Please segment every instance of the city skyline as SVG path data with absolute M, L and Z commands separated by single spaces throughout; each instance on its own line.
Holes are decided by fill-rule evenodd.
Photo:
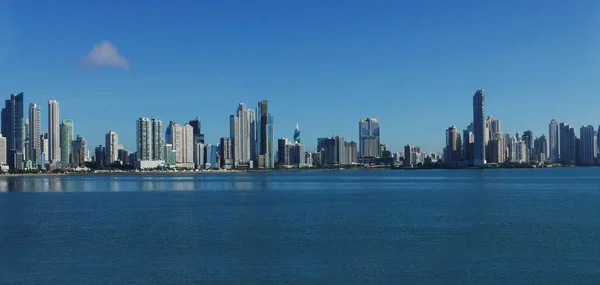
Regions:
M 306 149 L 316 149 L 315 139 L 336 133 L 358 142 L 355 121 L 362 116 L 378 118 L 386 132 L 381 139 L 394 150 L 402 149 L 406 144 L 419 145 L 426 151 L 441 151 L 447 118 L 460 129 L 472 121 L 472 107 L 461 99 L 481 87 L 487 91 L 487 113 L 502 120 L 503 129 L 522 132 L 530 128 L 536 134 L 547 133 L 547 122 L 554 118 L 578 126 L 595 124 L 597 113 L 594 94 L 600 87 L 595 77 L 600 71 L 600 59 L 595 52 L 600 48 L 599 2 L 589 1 L 570 3 L 470 2 L 429 4 L 420 2 L 386 1 L 375 3 L 345 3 L 343 11 L 333 3 L 260 3 L 250 7 L 255 13 L 247 13 L 223 3 L 191 3 L 187 6 L 156 2 L 140 10 L 126 3 L 121 10 L 94 4 L 94 0 L 83 3 L 69 0 L 54 4 L 40 3 L 37 9 L 29 9 L 13 0 L 0 3 L 0 17 L 5 25 L 0 25 L 0 90 L 4 96 L 25 91 L 27 101 L 41 106 L 43 130 L 47 126 L 46 101 L 52 98 L 60 102 L 62 118 L 75 120 L 77 134 L 84 136 L 92 146 L 103 144 L 105 133 L 110 130 L 120 134 L 119 141 L 128 149 L 135 149 L 135 139 L 130 122 L 140 117 L 153 117 L 183 123 L 199 115 L 209 144 L 229 135 L 228 117 L 241 101 L 254 108 L 254 101 L 263 98 L 269 100 L 269 108 L 277 119 L 274 138 L 289 137 L 297 121 L 301 125 Z M 103 51 L 118 51 L 111 66 L 103 66 L 95 55 Z M 90 110 L 102 110 L 111 114 L 100 119 L 101 114 L 90 116 Z M 116 20 L 106 25 L 106 13 L 111 13 Z M 100 38 L 83 32 L 93 30 L 104 37 Z

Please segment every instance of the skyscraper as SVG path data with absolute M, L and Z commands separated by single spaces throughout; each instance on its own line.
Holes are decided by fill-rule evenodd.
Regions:
M 0 134 L 0 166 L 8 165 L 7 164 L 7 153 L 6 149 L 7 145 L 7 141 L 5 137 L 2 136 L 2 134 Z
M 118 137 L 117 133 L 113 131 L 109 131 L 105 136 L 105 147 L 106 157 L 105 162 L 107 165 L 111 165 L 117 161 L 118 159 Z
M 570 159 L 571 141 L 569 131 L 570 133 L 570 125 L 566 124 L 565 122 L 561 122 L 559 125 L 560 134 L 560 141 L 559 143 L 560 153 L 559 157 L 562 164 L 570 164 Z
M 204 134 L 201 133 L 201 124 L 200 119 L 201 118 L 197 117 L 193 120 L 189 121 L 189 124 L 193 127 L 193 131 L 194 141 L 196 143 L 201 142 L 199 143 L 204 143 Z
M 183 131 L 182 126 L 177 123 L 178 122 L 171 121 L 168 126 L 166 130 L 166 144 L 171 144 L 172 148 L 175 152 L 175 163 L 183 163 L 184 160 L 183 155 L 183 138 L 182 133 Z
M 50 165 L 60 160 L 61 158 L 60 135 L 60 118 L 59 103 L 55 100 L 48 100 L 48 133 L 49 153 L 48 157 Z
M 262 100 L 258 102 L 257 115 L 256 113 L 257 117 L 260 117 L 259 123 L 260 125 L 260 143 L 259 141 L 260 149 L 260 154 L 264 156 L 267 152 L 268 145 L 267 138 L 268 134 L 267 133 L 267 117 L 269 113 L 268 112 L 268 104 L 267 100 Z
M 553 163 L 559 161 L 559 127 L 558 122 L 554 119 L 552 119 L 549 125 L 549 147 L 550 159 Z
M 151 119 L 151 128 L 152 150 L 152 156 L 151 160 L 157 161 L 164 160 L 163 148 L 164 142 L 162 127 L 162 121 L 158 119 Z
M 222 137 L 220 140 L 219 151 L 221 168 L 226 169 L 231 169 L 233 166 L 233 148 L 232 139 L 228 137 Z
M 37 105 L 33 103 L 29 105 L 29 141 L 29 155 L 34 165 L 41 165 L 41 137 L 40 139 L 41 131 L 41 117 L 40 110 Z
M 528 130 L 523 133 L 522 139 L 524 142 L 526 148 L 527 156 L 527 157 L 529 161 L 533 159 L 533 143 L 534 139 L 533 132 L 530 130 Z
M 534 155 L 533 159 L 542 162 L 549 160 L 549 141 L 548 137 L 544 133 L 542 136 L 534 140 L 534 152 L 533 150 Z
M 5 136 L 7 143 L 6 149 L 7 155 L 7 160 L 14 161 L 14 158 L 8 155 L 11 150 L 15 150 L 13 154 L 25 151 L 24 147 L 25 141 L 24 112 L 23 101 L 23 92 L 18 94 L 11 94 L 10 99 L 5 101 L 5 108 L 2 109 L 1 114 L 2 119 L 1 132 Z
M 580 129 L 580 162 L 582 165 L 591 166 L 596 164 L 597 155 L 595 152 L 595 147 L 596 143 L 594 140 L 594 127 L 590 125 L 586 126 L 582 126 Z
M 485 138 L 486 129 L 485 122 L 485 109 L 484 90 L 477 90 L 473 97 L 473 107 L 474 139 L 474 166 L 482 166 L 486 164 L 486 160 L 485 153 L 486 155 Z
M 204 154 L 204 150 L 205 148 L 203 143 L 199 142 L 196 142 L 194 146 L 194 162 L 196 166 L 197 169 L 204 169 L 205 165 Z
M 444 156 L 444 160 L 448 162 L 456 162 L 460 161 L 460 150 L 461 146 L 460 135 L 458 132 L 457 128 L 453 125 L 446 130 L 446 144 Z
M 337 140 L 333 137 L 329 138 L 319 138 L 317 143 L 321 145 L 321 149 L 323 165 L 327 167 L 339 166 L 338 151 Z
M 256 131 L 257 126 L 255 110 L 249 108 L 248 112 L 250 129 L 250 160 L 252 161 L 252 165 L 250 165 L 251 169 L 257 163 L 257 159 L 259 154 L 257 151 L 257 129 Z
M 105 153 L 105 147 L 101 145 L 100 145 L 95 148 L 95 157 L 94 155 L 95 161 L 95 166 L 99 168 L 102 168 L 106 166 L 105 161 L 106 154 Z
M 359 153 L 360 157 L 381 157 L 380 146 L 380 129 L 379 122 L 374 118 L 362 118 L 359 122 Z
M 358 163 L 358 155 L 357 146 L 356 142 L 352 141 L 350 142 L 345 142 L 345 148 L 344 146 L 345 154 L 345 160 L 346 164 L 354 164 Z
M 217 146 L 211 144 L 207 144 L 205 147 L 205 161 L 208 165 L 206 166 L 211 169 L 218 169 L 219 167 L 217 160 Z
M 489 148 L 490 148 L 490 152 L 489 162 L 497 163 L 501 164 L 505 162 L 506 155 L 505 152 L 506 150 L 505 137 L 502 133 L 498 132 L 496 132 L 491 138 Z
M 265 139 L 266 147 L 266 151 L 264 154 L 265 164 L 265 168 L 274 168 L 274 153 L 273 149 L 274 139 L 274 123 L 273 116 L 269 114 L 268 113 L 265 117 L 266 127 L 266 134 Z
M 489 134 L 491 139 L 493 135 L 501 132 L 501 129 L 500 120 L 496 119 L 491 116 L 488 116 L 489 128 Z
M 472 122 L 467 128 L 463 130 L 462 143 L 463 143 L 462 148 L 462 155 L 467 164 L 471 165 L 473 164 L 474 152 L 474 135 L 473 131 L 474 127 Z
M 194 129 L 189 123 L 185 123 L 182 127 L 182 155 L 183 159 L 184 167 L 189 168 L 193 168 L 194 164 Z
M 82 136 L 78 135 L 77 134 L 76 140 L 73 141 L 72 145 L 73 151 L 72 149 L 73 161 L 74 166 L 84 166 L 86 157 L 86 154 L 88 150 L 87 146 L 87 142 Z
M 44 168 L 48 162 L 49 160 L 49 154 L 50 150 L 49 141 L 49 135 L 47 131 L 44 132 L 44 133 L 40 135 L 41 151 L 41 161 L 40 165 Z
M 137 161 L 159 161 L 164 159 L 162 150 L 163 146 L 162 131 L 162 121 L 157 119 L 139 118 L 136 123 L 137 131 L 136 130 L 137 144 Z
M 234 165 L 247 164 L 251 159 L 251 145 L 250 141 L 251 137 L 251 121 L 250 117 L 251 113 L 242 102 L 240 103 L 237 112 L 236 116 L 230 116 L 230 137 L 232 138 L 234 151 L 233 152 Z
M 60 126 L 60 138 L 61 158 L 60 160 L 63 165 L 69 165 L 71 162 L 71 158 L 73 135 L 73 120 L 63 120 Z
M 286 160 L 287 155 L 286 152 L 287 151 L 286 146 L 287 146 L 289 142 L 288 142 L 287 138 L 280 138 L 279 140 L 278 138 L 277 157 L 277 164 L 280 166 L 289 164 L 289 161 Z
M 294 137 L 294 143 L 301 143 L 301 139 L 300 134 L 299 125 L 297 122 L 296 127 L 294 133 L 293 139 Z
M 345 153 L 345 140 L 343 136 L 339 136 L 339 135 L 335 137 L 336 141 L 337 152 L 338 164 L 339 165 L 346 165 L 347 163 L 345 159 L 346 158 Z

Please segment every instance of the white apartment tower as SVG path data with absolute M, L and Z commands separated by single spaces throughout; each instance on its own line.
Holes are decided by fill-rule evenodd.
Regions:
M 182 138 L 181 136 L 182 144 L 182 151 L 183 163 L 188 164 L 194 164 L 194 129 L 189 123 L 185 123 L 182 127 Z
M 29 148 L 28 152 L 31 159 L 34 165 L 39 165 L 41 162 L 41 146 L 42 148 L 41 139 L 41 121 L 40 110 L 37 105 L 33 103 L 29 105 Z
M 60 120 L 59 103 L 55 100 L 48 100 L 48 130 L 49 152 L 49 162 L 52 163 L 59 161 L 61 157 L 60 140 Z
M 106 159 L 105 163 L 109 165 L 113 164 L 114 162 L 118 160 L 118 134 L 112 131 L 109 131 L 105 136 Z
M 237 112 L 236 117 L 230 116 L 230 133 L 233 143 L 233 149 L 234 165 L 244 164 L 250 162 L 251 158 L 251 120 L 252 122 L 251 116 L 254 114 L 248 109 L 244 103 L 240 103 Z

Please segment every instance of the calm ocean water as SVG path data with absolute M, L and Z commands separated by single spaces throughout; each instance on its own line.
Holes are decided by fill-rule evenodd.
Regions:
M 78 176 L 52 177 L 0 177 L 0 200 L 0 284 L 600 284 L 600 168 L 572 168 L 566 169 L 470 170 L 295 172 L 239 174 Z

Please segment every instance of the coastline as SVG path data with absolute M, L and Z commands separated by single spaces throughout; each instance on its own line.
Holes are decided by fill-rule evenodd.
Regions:
M 269 173 L 292 172 L 328 172 L 351 171 L 378 171 L 389 170 L 400 171 L 405 170 L 409 171 L 426 170 L 493 170 L 516 169 L 534 169 L 557 168 L 585 168 L 582 166 L 571 166 L 554 165 L 547 167 L 534 167 L 530 166 L 514 167 L 474 167 L 462 168 L 440 167 L 418 167 L 410 168 L 399 167 L 395 168 L 391 167 L 346 168 L 300 168 L 278 169 L 244 170 L 213 170 L 191 171 L 110 171 L 88 172 L 72 172 L 50 173 L 4 173 L 0 174 L 0 179 L 11 177 L 45 177 L 68 176 L 105 176 L 128 175 L 194 175 L 217 174 L 246 174 Z

